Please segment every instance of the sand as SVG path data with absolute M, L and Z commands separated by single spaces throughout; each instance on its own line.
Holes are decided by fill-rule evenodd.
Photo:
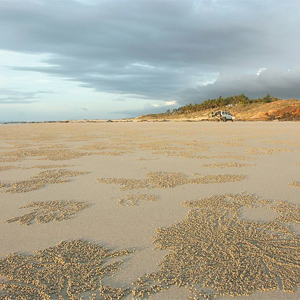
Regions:
M 0 126 L 0 287 L 0 299 L 105 299 L 230 299 L 235 296 L 239 299 L 300 299 L 300 122 L 230 122 L 224 123 L 200 122 L 104 122 L 92 123 L 13 124 Z

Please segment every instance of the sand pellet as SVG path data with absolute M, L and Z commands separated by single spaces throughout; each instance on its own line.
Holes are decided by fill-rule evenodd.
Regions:
M 281 201 L 282 202 L 277 203 L 277 205 L 270 208 L 273 209 L 275 211 L 281 215 L 276 219 L 276 220 L 280 222 L 287 223 L 300 223 L 300 206 L 295 204 L 285 202 Z
M 16 169 L 16 167 L 14 166 L 0 166 L 0 172 L 3 171 L 9 170 L 12 169 Z
M 240 168 L 254 166 L 253 164 L 246 164 L 231 162 L 227 162 L 229 163 L 217 163 L 207 164 L 203 164 L 202 167 L 217 168 Z
M 195 284 L 200 298 L 190 298 L 192 299 L 202 299 L 200 295 L 204 296 L 206 288 L 214 292 L 207 292 L 207 299 L 224 295 L 237 296 L 245 296 L 257 291 L 283 290 L 291 293 L 300 282 L 300 238 L 292 233 L 289 228 L 275 222 L 256 222 L 247 221 L 239 219 L 239 212 L 242 207 L 256 207 L 271 203 L 267 200 L 259 200 L 256 196 L 239 194 L 225 194 L 188 202 L 183 205 L 193 208 L 184 220 L 168 227 L 158 229 L 153 241 L 157 248 L 171 251 L 159 264 L 160 270 L 152 281 L 145 277 L 135 283 L 137 294 L 143 295 L 153 287 L 165 289 L 169 285 L 185 286 L 190 287 L 195 296 Z
M 291 152 L 291 149 L 283 148 L 251 148 L 247 150 L 247 154 L 252 155 L 269 154 L 276 154 L 282 152 Z
M 100 299 L 121 299 L 125 294 L 126 290 L 109 288 L 109 286 L 103 286 L 101 280 L 119 271 L 122 261 L 115 259 L 117 258 L 131 254 L 134 250 L 127 250 L 113 251 L 96 244 L 89 243 L 82 240 L 75 240 L 62 242 L 55 246 L 39 251 L 32 255 L 12 254 L 7 255 L 6 258 L 0 260 L 0 276 L 8 278 L 0 283 L 0 287 L 3 291 L 0 299 L 57 299 L 65 299 L 64 294 L 69 299 L 79 300 L 92 295 L 99 289 L 102 294 L 108 297 Z
M 300 188 L 300 182 L 296 181 L 294 182 L 293 182 L 289 184 L 288 185 L 288 186 L 298 188 Z
M 17 181 L 12 183 L 8 183 L 1 187 L 7 188 L 3 192 L 12 193 L 22 193 L 31 191 L 39 189 L 49 184 L 64 183 L 69 182 L 71 177 L 88 174 L 90 172 L 84 172 L 72 171 L 61 169 L 63 170 L 49 170 L 41 172 L 32 177 L 28 180 L 22 181 Z
M 89 204 L 85 202 L 78 202 L 67 200 L 66 201 L 62 200 L 58 200 L 56 201 L 32 202 L 27 205 L 19 208 L 22 209 L 27 209 L 25 208 L 31 209 L 31 212 L 21 216 L 13 218 L 5 221 L 8 223 L 15 222 L 19 222 L 20 224 L 27 225 L 33 224 L 34 220 L 38 223 L 47 223 L 53 221 L 58 221 L 67 220 L 73 217 L 75 214 L 89 206 Z
M 227 174 L 223 175 L 199 175 L 190 177 L 186 175 L 181 173 L 171 172 L 150 172 L 146 174 L 146 179 L 142 179 L 140 180 L 136 179 L 112 178 L 102 178 L 97 180 L 101 183 L 110 184 L 115 184 L 123 186 L 120 190 L 129 190 L 141 188 L 145 188 L 149 189 L 156 188 L 174 188 L 174 187 L 186 184 L 200 184 L 219 183 L 234 182 L 241 181 L 247 177 L 244 175 L 231 175 Z
M 156 201 L 160 198 L 158 196 L 154 195 L 140 194 L 136 194 L 138 195 L 126 195 L 125 198 L 120 199 L 119 198 L 117 203 L 120 205 L 125 206 L 136 206 L 140 204 L 140 202 L 146 201 L 147 202 L 151 202 Z

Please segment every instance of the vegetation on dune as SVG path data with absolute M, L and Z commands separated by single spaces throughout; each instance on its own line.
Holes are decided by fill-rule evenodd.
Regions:
M 167 110 L 166 113 L 167 115 L 186 114 L 209 109 L 213 109 L 230 105 L 243 105 L 243 106 L 254 103 L 268 103 L 279 100 L 279 99 L 268 94 L 264 97 L 263 98 L 251 99 L 243 94 L 238 95 L 226 97 L 226 98 L 221 97 L 214 99 L 208 99 L 201 103 L 199 103 L 189 104 L 172 110 Z

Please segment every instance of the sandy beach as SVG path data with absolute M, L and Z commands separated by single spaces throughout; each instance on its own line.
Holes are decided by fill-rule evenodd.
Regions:
M 12 124 L 0 126 L 0 287 L 0 299 L 147 299 L 231 299 L 233 295 L 239 299 L 300 299 L 300 122 L 105 122 L 95 123 Z

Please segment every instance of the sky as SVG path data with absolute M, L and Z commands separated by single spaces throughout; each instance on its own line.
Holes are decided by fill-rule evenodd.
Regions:
M 282 99 L 300 98 L 300 0 L 79 0 L 0 0 L 0 122 L 15 121 L 38 121 L 84 119 L 110 119 L 134 117 L 144 114 L 161 112 L 191 103 L 199 103 L 209 98 L 225 97 L 243 93 L 251 98 L 263 97 L 268 93 Z

